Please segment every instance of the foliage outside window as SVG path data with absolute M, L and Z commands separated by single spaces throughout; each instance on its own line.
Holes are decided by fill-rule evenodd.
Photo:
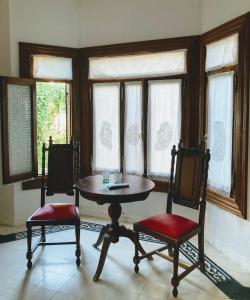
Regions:
M 42 145 L 44 142 L 48 142 L 50 136 L 52 136 L 54 143 L 58 143 L 60 144 L 68 142 L 69 127 L 67 123 L 68 109 L 69 84 L 65 83 L 57 82 L 40 82 L 42 81 L 36 83 L 37 101 L 37 141 L 38 163 L 38 173 L 41 173 L 42 165 Z

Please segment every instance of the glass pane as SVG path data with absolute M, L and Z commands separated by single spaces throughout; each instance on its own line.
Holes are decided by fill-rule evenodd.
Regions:
M 147 174 L 162 177 L 169 177 L 171 164 L 171 151 L 173 144 L 177 145 L 180 139 L 181 125 L 181 80 L 161 80 L 157 81 L 149 81 L 149 91 L 148 114 L 148 151 L 147 153 L 148 167 Z
M 233 88 L 234 74 L 231 72 L 215 76 L 210 76 L 208 82 L 208 125 L 207 123 L 208 131 L 208 146 L 211 151 L 211 160 L 209 165 L 208 180 L 208 185 L 209 189 L 226 196 L 230 195 L 231 186 L 232 158 L 232 140 L 233 118 Z
M 32 105 L 31 98 L 31 86 L 9 84 L 7 88 L 8 96 L 8 129 L 9 151 L 9 164 L 10 176 L 18 175 L 23 173 L 32 172 L 32 116 L 31 109 Z
M 129 78 L 148 77 L 152 77 L 168 75 L 175 74 L 181 74 L 186 73 L 186 50 L 179 50 L 177 51 L 161 52 L 149 54 L 134 55 L 113 57 L 90 58 L 89 63 L 89 78 L 92 79 Z
M 238 34 L 234 34 L 234 35 L 228 37 L 212 43 L 207 45 L 206 48 L 206 71 L 207 71 L 228 65 L 233 65 L 237 64 L 238 60 Z
M 143 147 L 142 134 L 142 86 L 140 82 L 133 83 L 125 83 L 125 123 L 124 146 L 124 169 L 125 173 L 132 174 L 136 174 L 140 175 L 144 173 Z
M 120 171 L 120 83 L 104 83 L 102 84 L 94 84 L 93 87 L 93 165 L 92 167 L 94 171 L 108 170 L 109 171 Z
M 72 72 L 72 59 L 70 58 L 52 56 L 48 56 L 34 55 L 33 58 L 33 76 L 34 78 L 55 79 L 72 80 L 73 77 Z
M 69 84 L 64 83 L 46 82 L 37 82 L 36 88 L 37 92 L 37 133 L 38 139 L 37 143 L 38 147 L 38 172 L 41 173 L 42 167 L 42 145 L 44 141 L 47 144 L 50 136 L 52 136 L 54 143 L 60 144 L 68 142 L 69 130 L 68 125 L 70 117 L 70 113 L 68 110 L 69 106 L 68 104 Z

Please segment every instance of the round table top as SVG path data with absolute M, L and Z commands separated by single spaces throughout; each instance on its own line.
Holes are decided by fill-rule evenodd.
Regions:
M 77 184 L 77 188 L 79 189 L 81 196 L 89 200 L 95 201 L 99 204 L 110 203 L 118 202 L 116 203 L 124 203 L 128 202 L 141 201 L 146 199 L 151 191 L 155 188 L 154 182 L 141 176 L 127 175 L 122 175 L 122 182 L 129 183 L 129 187 L 111 190 L 104 186 L 102 182 L 102 175 L 96 175 L 92 176 L 85 177 L 79 180 Z M 112 174 L 110 183 L 112 183 Z

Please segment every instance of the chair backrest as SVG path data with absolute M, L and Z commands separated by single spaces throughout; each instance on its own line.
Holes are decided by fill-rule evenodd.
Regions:
M 68 195 L 74 195 L 75 185 L 79 177 L 79 143 L 78 143 L 72 139 L 69 144 L 53 144 L 52 138 L 50 137 L 48 149 L 43 143 L 42 154 L 42 194 L 46 191 L 46 195 L 50 196 L 56 193 L 64 193 Z M 46 157 L 46 151 L 48 154 L 47 177 L 46 181 L 45 167 Z M 45 194 L 41 197 L 44 198 Z
M 206 195 L 208 164 L 210 157 L 210 151 L 205 149 L 205 139 L 203 139 L 200 144 L 198 148 L 184 148 L 182 142 L 179 142 L 178 151 L 174 145 L 171 153 L 172 159 L 169 195 L 168 200 L 177 204 L 189 207 L 195 209 L 199 209 L 201 202 L 205 201 Z M 168 203 L 167 211 L 172 209 L 172 203 Z

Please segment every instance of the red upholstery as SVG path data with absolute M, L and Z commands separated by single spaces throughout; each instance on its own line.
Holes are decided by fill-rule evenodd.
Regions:
M 32 215 L 31 220 L 73 220 L 77 217 L 76 211 L 76 207 L 74 204 L 58 203 L 50 203 L 52 204 L 47 204 L 40 208 Z
M 181 237 L 190 232 L 191 232 L 199 226 L 199 224 L 193 221 L 178 215 L 172 214 L 159 214 L 161 215 L 156 215 L 145 219 L 139 222 L 138 224 L 142 225 L 167 236 L 176 239 Z

